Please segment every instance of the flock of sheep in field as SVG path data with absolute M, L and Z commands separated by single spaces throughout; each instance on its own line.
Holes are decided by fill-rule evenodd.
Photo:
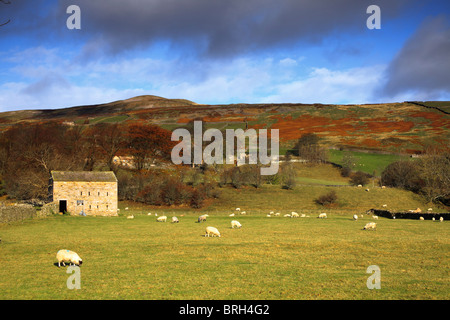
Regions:
M 220 237 L 221 235 L 218 229 L 212 226 L 208 226 L 205 231 L 204 237 Z M 305 214 L 301 214 L 301 215 L 296 212 L 292 212 L 289 214 L 284 214 L 283 217 L 290 218 L 309 218 L 310 216 Z M 376 230 L 376 222 L 371 222 L 366 224 L 363 228 L 363 230 Z M 229 214 L 230 217 L 233 217 L 237 215 L 247 215 L 246 211 L 242 211 L 240 208 L 236 208 L 234 213 Z M 167 216 L 163 215 L 159 216 L 155 212 L 156 222 L 167 222 Z M 242 226 L 240 222 L 236 220 L 231 220 L 231 228 L 241 228 Z M 209 214 L 203 214 L 198 217 L 197 221 L 198 223 L 205 222 Z M 279 212 L 270 211 L 267 215 L 267 217 L 277 217 L 281 215 Z M 327 213 L 321 213 L 316 217 L 322 219 L 327 219 Z M 179 219 L 174 215 L 171 220 L 172 223 L 179 223 Z M 126 219 L 134 219 L 134 215 L 129 215 Z M 354 220 L 358 220 L 358 215 L 354 215 L 353 218 Z M 378 216 L 374 215 L 371 217 L 374 219 L 378 219 Z M 151 216 L 153 213 L 148 213 L 147 215 Z M 124 209 L 128 211 L 128 207 Z M 360 215 L 361 217 L 364 215 Z
M 220 233 L 217 228 L 210 226 L 206 228 L 205 237 L 215 236 L 220 237 Z M 293 211 L 289 214 L 284 214 L 283 217 L 290 218 L 308 218 L 311 216 L 304 214 L 299 214 Z M 363 230 L 376 230 L 377 223 L 373 222 L 368 222 L 363 228 Z M 230 217 L 233 217 L 237 215 L 247 215 L 246 211 L 242 211 L 240 208 L 236 208 L 234 213 L 229 214 Z M 158 222 L 166 222 L 168 217 L 164 215 L 160 216 L 155 213 L 157 223 Z M 231 220 L 231 228 L 241 228 L 242 226 L 240 222 L 236 220 Z M 205 222 L 209 214 L 204 214 L 199 216 L 197 220 L 198 223 Z M 267 215 L 267 217 L 277 217 L 281 215 L 279 212 L 270 211 Z M 321 213 L 316 217 L 322 219 L 327 218 L 327 213 Z M 363 217 L 362 213 L 361 215 L 353 214 L 353 220 L 357 221 L 359 217 Z M 422 209 L 418 208 L 414 210 L 409 210 L 409 212 L 414 213 L 420 213 Z M 172 219 L 172 223 L 178 223 L 179 221 L 177 217 L 173 215 Z M 372 219 L 378 220 L 378 216 L 372 214 Z M 126 217 L 129 219 L 134 219 L 134 215 L 131 215 Z M 428 208 L 428 212 L 432 212 L 432 208 Z M 443 217 L 440 217 L 440 222 L 443 222 Z M 424 218 L 420 216 L 419 220 L 424 220 Z M 435 222 L 435 217 L 431 219 Z M 384 209 L 387 205 L 383 204 Z M 128 211 L 128 207 L 124 209 Z M 148 213 L 148 215 L 152 215 L 152 213 Z
M 76 252 L 64 249 L 57 252 L 58 267 L 60 267 L 61 263 L 65 266 L 64 262 L 68 262 L 72 265 L 82 265 L 82 260 Z M 208 226 L 205 231 L 204 237 L 222 237 L 219 231 L 216 227 Z M 289 214 L 284 214 L 283 217 L 290 218 L 308 218 L 311 216 L 304 214 L 299 214 L 296 212 L 292 212 Z M 374 222 L 367 222 L 363 228 L 363 230 L 376 230 L 377 224 Z M 246 211 L 242 211 L 240 208 L 236 208 L 234 213 L 229 214 L 230 218 L 238 215 L 247 215 Z M 243 227 L 240 222 L 236 220 L 231 220 L 231 229 Z M 167 222 L 167 215 L 158 216 L 155 212 L 156 222 Z M 208 214 L 203 214 L 198 217 L 197 222 L 199 223 L 206 222 Z M 267 217 L 277 217 L 281 216 L 280 212 L 270 211 L 267 215 Z M 359 218 L 363 218 L 363 214 L 358 215 L 354 213 L 353 220 L 357 222 Z M 320 213 L 316 218 L 327 219 L 327 214 L 325 213 Z M 179 223 L 179 219 L 174 215 L 171 219 L 171 223 Z M 408 211 L 412 213 L 422 213 L 421 208 L 416 208 L 418 209 Z M 372 214 L 371 218 L 378 221 L 378 216 Z M 128 215 L 126 219 L 134 219 L 134 215 Z M 424 219 L 421 215 L 419 220 L 423 221 Z M 443 217 L 440 217 L 439 221 L 443 222 Z M 429 213 L 433 210 L 429 207 L 428 211 Z M 151 212 L 146 215 L 151 216 Z M 431 220 L 435 221 L 434 216 Z M 383 205 L 384 209 L 387 205 Z M 128 211 L 128 207 L 124 209 Z

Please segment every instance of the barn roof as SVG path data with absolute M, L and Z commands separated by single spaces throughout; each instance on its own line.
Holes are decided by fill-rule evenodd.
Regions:
M 70 181 L 91 182 L 117 182 L 117 179 L 113 171 L 52 171 L 51 173 L 53 181 Z

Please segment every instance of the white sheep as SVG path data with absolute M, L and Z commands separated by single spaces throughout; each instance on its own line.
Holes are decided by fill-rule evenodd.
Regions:
M 64 265 L 65 267 L 65 262 L 69 262 L 72 265 L 76 265 L 80 266 L 82 264 L 82 260 L 77 253 L 66 249 L 63 249 L 58 251 L 56 257 L 58 261 L 58 266 L 59 268 L 62 262 L 63 267 Z
M 267 217 L 271 217 L 271 215 L 269 214 L 267 214 Z
M 175 216 L 173 216 L 172 219 L 172 223 L 179 223 L 179 221 L 177 217 Z
M 442 221 L 443 223 L 444 219 L 441 215 L 440 220 L 441 223 Z
M 373 214 L 373 219 L 378 219 L 378 216 L 374 215 Z
M 325 213 L 320 213 L 318 217 L 319 218 L 327 218 L 327 214 Z
M 354 213 L 353 218 L 354 220 L 358 220 L 358 216 L 355 214 Z
M 274 214 L 274 211 L 270 211 L 269 213 L 270 215 Z
M 156 221 L 159 222 L 166 222 L 167 220 L 167 216 L 164 215 L 162 216 L 157 217 Z
M 435 217 L 432 217 L 432 221 L 435 221 Z
M 303 218 L 307 216 L 305 214 L 301 214 L 302 219 Z
M 360 184 L 356 187 L 362 188 L 362 185 Z
M 299 216 L 300 215 L 296 212 L 291 212 L 291 216 L 294 218 L 298 218 Z
M 380 187 L 383 189 L 387 188 L 383 185 L 383 186 Z
M 388 206 L 385 204 L 383 204 L 382 207 L 385 208 Z
M 233 213 L 228 216 L 233 217 L 236 215 Z
M 146 214 L 149 216 L 150 216 L 153 214 L 151 213 Z
M 220 233 L 217 228 L 209 226 L 206 228 L 206 232 L 205 236 L 211 237 L 209 236 L 215 236 L 219 237 L 221 236 Z
M 240 224 L 241 223 L 235 220 L 234 220 L 232 221 L 231 222 L 231 228 L 236 228 L 234 227 L 238 228 L 240 228 L 243 226 Z
M 281 213 L 277 212 L 273 215 L 278 216 L 280 216 L 280 214 Z
M 246 211 L 243 211 L 239 214 L 243 215 L 246 215 Z
M 240 208 L 236 208 L 235 211 L 240 211 L 241 209 Z
M 376 228 L 376 223 L 372 222 L 368 223 L 364 226 L 363 230 L 364 229 L 365 230 L 375 230 Z
M 126 207 L 125 210 L 128 210 L 130 208 Z
M 367 192 L 369 192 L 371 190 L 367 188 L 367 189 L 364 190 Z
M 419 220 L 423 221 L 425 219 L 421 216 L 419 219 Z
M 413 213 L 421 213 L 422 212 L 420 208 L 418 208 L 414 210 L 408 210 L 408 212 Z
M 199 223 L 205 221 L 206 221 L 206 219 L 209 215 L 207 214 L 203 214 L 205 215 L 202 215 L 198 217 L 198 221 Z
M 430 213 L 433 209 L 432 208 L 428 208 L 428 210 Z
M 288 217 L 290 218 L 293 217 L 289 214 L 285 214 L 284 217 Z
M 134 219 L 134 215 L 129 215 L 131 216 L 127 216 L 127 219 Z

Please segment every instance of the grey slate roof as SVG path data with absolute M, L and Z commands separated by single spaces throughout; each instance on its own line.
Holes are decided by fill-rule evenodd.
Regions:
M 117 179 L 113 171 L 52 171 L 51 173 L 53 181 L 65 181 L 70 182 L 68 181 L 89 182 L 117 182 Z

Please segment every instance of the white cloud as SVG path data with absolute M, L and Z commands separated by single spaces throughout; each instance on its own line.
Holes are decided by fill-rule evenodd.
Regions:
M 146 57 L 129 59 L 99 60 L 87 63 L 72 61 L 56 54 L 54 50 L 38 49 L 42 56 L 28 62 L 24 60 L 30 52 L 14 55 L 19 65 L 11 68 L 21 81 L 11 81 L 0 84 L 0 110 L 59 108 L 81 105 L 104 103 L 132 97 L 137 95 L 150 94 L 170 98 L 182 98 L 205 104 L 250 103 L 359 103 L 376 102 L 370 100 L 374 88 L 379 85 L 385 66 L 377 66 L 335 70 L 324 68 L 311 68 L 309 73 L 304 74 L 304 66 L 297 68 L 304 57 L 279 59 L 271 58 L 239 58 L 226 61 L 214 60 L 195 61 L 176 59 L 170 60 L 154 59 Z

